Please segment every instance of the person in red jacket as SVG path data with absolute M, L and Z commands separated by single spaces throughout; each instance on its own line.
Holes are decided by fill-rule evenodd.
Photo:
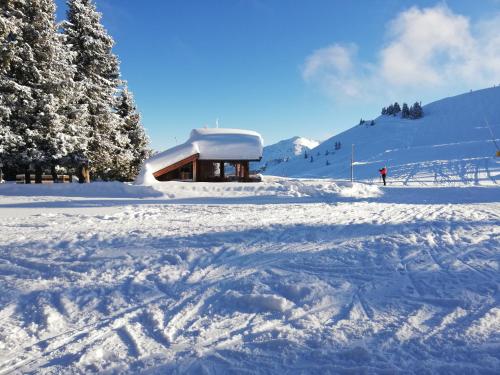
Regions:
M 379 169 L 379 172 L 381 176 L 383 181 L 383 185 L 386 186 L 386 179 L 387 171 L 387 167 L 384 166 L 382 169 Z

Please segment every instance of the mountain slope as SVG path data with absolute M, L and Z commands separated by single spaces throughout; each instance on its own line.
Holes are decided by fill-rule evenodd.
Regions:
M 273 166 L 277 166 L 279 164 L 296 156 L 301 155 L 305 152 L 318 146 L 320 142 L 310 139 L 296 136 L 292 138 L 284 140 L 268 146 L 264 147 L 262 160 L 253 167 L 257 170 L 264 170 Z
M 271 166 L 264 173 L 271 175 L 281 175 L 299 177 L 325 177 L 341 179 L 349 178 L 350 172 L 351 144 L 355 144 L 355 178 L 361 180 L 378 180 L 378 168 L 387 165 L 389 172 L 389 181 L 405 184 L 498 184 L 500 174 L 500 162 L 495 156 L 495 147 L 485 120 L 489 123 L 498 142 L 500 135 L 500 86 L 443 99 L 424 106 L 424 117 L 417 120 L 411 120 L 390 116 L 381 116 L 375 119 L 375 125 L 358 125 L 323 142 L 312 151 L 313 161 L 298 157 L 292 159 L 276 168 Z M 335 142 L 342 142 L 341 150 L 335 150 Z

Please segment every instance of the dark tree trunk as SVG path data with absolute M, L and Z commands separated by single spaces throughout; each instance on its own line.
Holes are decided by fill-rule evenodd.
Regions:
M 37 184 L 41 184 L 42 182 L 43 169 L 42 168 L 40 165 L 37 165 L 35 168 L 35 183 Z
M 51 172 L 52 178 L 54 183 L 58 183 L 59 182 L 58 177 L 55 166 L 51 166 Z
M 79 167 L 78 172 L 79 183 L 90 183 L 90 174 L 89 169 L 87 165 L 84 164 Z
M 77 172 L 78 180 L 79 183 L 85 183 L 85 178 L 83 173 L 84 171 L 84 166 L 82 165 L 81 164 L 78 168 Z
M 25 184 L 31 184 L 31 173 L 29 168 L 28 166 L 25 170 Z

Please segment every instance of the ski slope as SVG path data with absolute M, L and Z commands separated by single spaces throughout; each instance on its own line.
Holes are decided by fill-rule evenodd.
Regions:
M 303 180 L 268 178 L 261 184 L 160 183 L 150 187 L 108 183 L 34 186 L 0 185 L 0 374 L 36 373 L 45 374 L 105 373 L 190 374 L 248 373 L 256 374 L 311 373 L 498 373 L 500 369 L 500 269 L 500 196 L 498 187 L 395 187 L 383 189 L 363 184 L 336 183 L 330 180 Z
M 424 117 L 417 120 L 403 119 L 399 116 L 381 116 L 375 119 L 375 125 L 358 125 L 323 142 L 311 152 L 313 162 L 300 156 L 278 166 L 268 168 L 264 173 L 272 175 L 314 178 L 327 177 L 338 179 L 346 179 L 350 177 L 351 146 L 354 143 L 355 179 L 367 181 L 377 181 L 379 177 L 377 171 L 385 165 L 389 168 L 389 180 L 391 184 L 416 185 L 494 185 L 499 184 L 500 174 L 500 159 L 495 157 L 495 146 L 487 125 L 488 122 L 496 140 L 500 145 L 500 87 L 494 87 L 440 100 L 424 106 Z M 341 142 L 342 146 L 341 150 L 335 150 L 335 142 Z

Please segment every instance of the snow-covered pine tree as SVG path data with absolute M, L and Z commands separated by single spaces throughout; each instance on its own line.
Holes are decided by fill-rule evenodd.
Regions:
M 9 75 L 12 61 L 19 49 L 15 36 L 20 32 L 21 20 L 21 14 L 16 13 L 16 6 L 20 6 L 23 2 L 19 1 L 18 2 L 2 0 L 0 11 L 0 39 L 1 43 L 0 50 L 0 162 L 6 166 L 12 165 L 13 160 L 12 155 L 9 151 L 17 148 L 22 142 L 21 138 L 14 135 L 11 130 L 10 119 L 12 115 L 12 108 L 15 97 L 14 93 L 23 89 L 14 85 L 12 79 Z
M 8 167 L 19 170 L 24 168 L 28 183 L 31 167 L 35 168 L 36 182 L 41 182 L 41 176 L 45 168 L 50 167 L 54 168 L 62 158 L 74 152 L 81 144 L 72 125 L 68 122 L 69 112 L 73 110 L 74 97 L 73 74 L 69 52 L 64 46 L 55 21 L 55 5 L 53 0 L 2 0 L 2 29 L 7 33 L 7 37 L 2 39 L 2 49 L 0 75 L 0 116 L 4 127 L 9 127 L 3 140 L 4 160 Z
M 128 180 L 132 180 L 136 177 L 143 162 L 147 158 L 151 155 L 151 151 L 148 147 L 149 140 L 145 133 L 132 93 L 125 86 L 116 100 L 116 112 L 121 119 L 119 131 L 125 139 L 125 144 L 117 156 L 117 165 L 122 165 L 119 169 L 120 174 L 116 178 Z
M 394 113 L 394 105 L 392 104 L 387 107 L 387 111 L 386 114 L 389 115 L 393 115 Z
M 408 103 L 403 103 L 402 108 L 402 118 L 409 118 L 410 116 L 410 110 L 407 104 Z
M 101 16 L 92 0 L 68 0 L 67 21 L 64 25 L 64 31 L 67 36 L 67 42 L 75 54 L 75 64 L 77 69 L 75 80 L 82 85 L 82 102 L 87 108 L 87 122 L 89 131 L 86 135 L 89 141 L 89 145 L 85 153 L 93 177 L 107 179 L 116 172 L 116 156 L 125 141 L 118 130 L 121 120 L 118 114 L 113 111 L 115 96 L 120 85 L 119 61 L 112 51 L 114 41 L 101 23 Z
M 410 118 L 415 119 L 421 118 L 423 115 L 423 110 L 420 103 L 416 101 L 410 109 Z
M 24 39 L 23 31 L 27 23 L 25 12 L 27 5 L 25 0 L 3 0 L 1 4 L 0 32 L 2 45 L 0 51 L 0 122 L 5 130 L 2 129 L 1 150 L 2 162 L 6 167 L 15 168 L 19 166 L 27 170 L 32 160 L 33 145 L 29 143 L 28 133 L 32 122 L 29 116 L 30 110 L 34 105 L 34 100 L 30 82 L 34 72 L 34 62 L 31 56 L 31 48 Z
M 393 115 L 397 115 L 400 111 L 401 113 L 401 108 L 398 102 L 395 102 L 393 106 Z

